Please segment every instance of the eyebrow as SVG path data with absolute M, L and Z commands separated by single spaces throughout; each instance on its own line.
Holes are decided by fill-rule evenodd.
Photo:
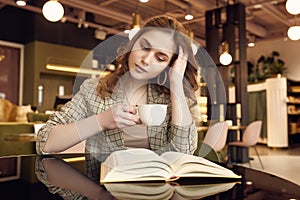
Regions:
M 141 38 L 141 41 L 143 41 L 147 43 L 147 45 L 149 45 L 152 49 L 152 46 L 150 42 L 145 38 Z M 171 58 L 165 53 L 160 51 L 159 53 L 163 55 L 164 56 L 165 56 L 169 59 Z

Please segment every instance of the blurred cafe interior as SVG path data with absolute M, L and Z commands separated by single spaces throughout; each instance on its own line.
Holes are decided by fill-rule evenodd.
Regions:
M 110 46 L 113 50 L 105 52 L 97 52 L 96 46 L 113 36 L 119 40 L 118 45 L 128 41 L 130 30 L 140 27 L 144 20 L 153 16 L 165 14 L 176 18 L 185 26 L 194 42 L 199 54 L 205 51 L 212 59 L 214 66 L 199 61 L 202 68 L 198 78 L 200 88 L 197 92 L 199 111 L 199 141 L 203 141 L 210 127 L 215 123 L 227 122 L 226 143 L 219 155 L 222 161 L 228 161 L 229 143 L 243 138 L 243 134 L 253 121 L 262 121 L 258 137 L 255 142 L 266 169 L 267 164 L 263 157 L 274 151 L 290 151 L 299 156 L 300 150 L 296 148 L 300 143 L 300 58 L 298 54 L 300 47 L 300 2 L 296 0 L 147 0 L 84 0 L 0 0 L 0 156 L 35 154 L 34 143 L 37 124 L 45 123 L 52 112 L 60 109 L 63 104 L 70 100 L 84 80 L 91 77 L 104 76 L 117 68 L 111 58 L 116 55 L 118 46 Z M 247 158 L 242 158 L 241 163 L 248 162 L 253 155 L 255 163 L 258 159 L 247 146 L 235 149 Z M 59 6 L 49 11 L 45 3 L 55 3 Z M 21 137 L 14 137 L 17 133 Z

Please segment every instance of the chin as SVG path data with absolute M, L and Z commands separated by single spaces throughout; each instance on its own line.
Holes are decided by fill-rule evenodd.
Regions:
M 133 79 L 140 80 L 145 80 L 145 78 L 142 74 L 138 73 L 133 70 L 130 70 L 130 75 Z

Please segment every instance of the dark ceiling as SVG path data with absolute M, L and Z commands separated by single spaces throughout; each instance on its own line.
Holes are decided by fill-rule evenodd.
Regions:
M 205 11 L 210 10 L 239 2 L 245 5 L 246 9 L 246 21 L 247 39 L 254 38 L 258 41 L 282 37 L 280 38 L 285 38 L 288 27 L 296 23 L 296 19 L 285 10 L 285 0 L 242 0 L 238 1 L 224 0 L 220 0 L 216 1 L 212 0 L 151 0 L 147 3 L 141 3 L 137 0 L 59 0 L 63 5 L 65 9 L 65 19 L 69 22 L 78 24 L 80 20 L 91 28 L 104 30 L 109 34 L 115 34 L 131 28 L 132 20 L 132 12 L 139 12 L 143 20 L 156 15 L 165 14 L 175 17 L 184 24 L 186 28 L 193 30 L 196 40 L 203 45 L 205 45 Z M 31 10 L 32 12 L 41 13 L 41 7 L 45 1 L 35 0 L 29 0 L 28 5 L 19 9 Z M 12 6 L 16 6 L 14 0 L 0 0 L 0 9 L 8 5 Z M 190 9 L 195 18 L 190 21 L 185 20 L 184 16 Z

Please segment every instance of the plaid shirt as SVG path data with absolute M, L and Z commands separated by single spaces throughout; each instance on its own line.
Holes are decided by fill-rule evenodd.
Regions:
M 58 111 L 51 115 L 45 126 L 41 128 L 38 134 L 36 146 L 37 152 L 41 154 L 50 131 L 51 131 L 52 127 L 58 124 L 68 124 L 103 112 L 108 109 L 113 105 L 118 104 L 123 104 L 124 99 L 123 90 L 113 93 L 111 97 L 101 98 L 96 90 L 99 80 L 100 79 L 87 79 L 80 87 L 80 91 L 67 103 L 63 106 L 61 111 Z M 176 125 L 171 122 L 171 103 L 170 96 L 165 94 L 158 94 L 158 92 L 152 88 L 155 85 L 148 85 L 148 103 L 155 103 L 168 104 L 168 110 L 165 120 L 161 126 L 147 126 L 147 132 L 149 139 L 150 149 L 159 153 L 167 151 L 179 151 L 184 153 L 193 154 L 197 147 L 197 130 L 194 122 L 189 125 L 184 127 Z M 114 129 L 102 131 L 86 139 L 86 151 L 93 153 L 110 153 L 114 151 L 124 149 L 124 138 L 122 129 Z M 188 98 L 187 102 L 191 106 L 191 101 Z

